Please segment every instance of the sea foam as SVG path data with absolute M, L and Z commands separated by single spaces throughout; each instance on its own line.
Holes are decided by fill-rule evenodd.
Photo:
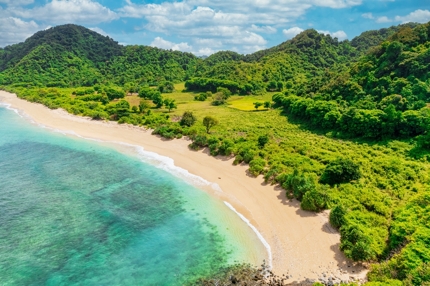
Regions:
M 268 265 L 272 270 L 272 254 L 270 245 L 265 239 L 261 233 L 259 232 L 255 226 L 251 224 L 249 220 L 235 209 L 230 203 L 224 201 L 224 204 L 241 218 L 255 233 L 265 247 L 268 253 Z

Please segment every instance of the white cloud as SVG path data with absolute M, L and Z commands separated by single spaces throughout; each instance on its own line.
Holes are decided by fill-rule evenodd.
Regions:
M 250 29 L 249 30 L 257 32 L 260 32 L 269 34 L 276 33 L 277 31 L 277 29 L 271 26 L 258 26 L 254 24 L 252 24 Z
M 335 8 L 345 8 L 360 5 L 363 0 L 232 0 L 228 1 L 222 0 L 186 0 L 171 2 L 164 1 L 158 4 L 138 4 L 131 0 L 125 0 L 126 4 L 116 11 L 122 18 L 143 18 L 146 23 L 143 28 L 150 31 L 165 34 L 166 36 L 173 35 L 183 38 L 188 38 L 195 50 L 205 48 L 196 42 L 205 39 L 213 39 L 217 41 L 219 46 L 231 49 L 236 47 L 242 52 L 265 48 L 267 42 L 262 35 L 276 33 L 277 29 L 296 20 L 305 14 L 307 10 L 315 6 Z M 283 30 L 286 37 L 291 37 L 297 34 L 297 30 Z M 217 47 L 209 46 L 214 51 Z
M 339 40 L 343 40 L 347 39 L 348 35 L 347 37 L 347 34 L 342 30 L 335 32 L 331 34 L 331 36 L 339 39 Z
M 372 19 L 374 19 L 374 17 L 372 13 L 365 13 L 361 15 L 363 18 Z
M 190 52 L 192 51 L 192 47 L 187 43 L 183 42 L 178 44 L 165 40 L 164 39 L 160 37 L 156 37 L 152 42 L 150 45 L 151 46 L 169 50 L 174 50 L 186 52 Z
M 404 23 L 411 22 L 425 23 L 429 21 L 430 21 L 430 11 L 428 10 L 423 10 L 419 9 L 405 16 L 396 16 L 395 19 L 396 22 L 400 22 Z
M 108 35 L 105 31 L 100 28 L 96 27 L 90 27 L 89 29 L 100 34 L 104 36 L 108 36 Z
M 337 38 L 340 40 L 345 40 L 347 38 L 347 34 L 342 30 L 336 31 L 337 32 L 332 32 L 324 30 L 318 30 L 318 32 L 324 34 L 329 35 L 334 38 L 336 37 Z
M 6 4 L 10 6 L 19 6 L 26 5 L 34 3 L 34 0 L 0 0 L 0 4 Z
M 208 56 L 216 52 L 210 48 L 203 48 L 193 53 L 199 56 Z
M 45 5 L 29 9 L 11 9 L 10 13 L 22 18 L 33 19 L 37 21 L 42 21 L 55 24 L 76 23 L 94 24 L 104 22 L 108 22 L 118 18 L 118 15 L 114 12 L 98 3 L 91 0 L 53 0 Z
M 40 26 L 36 22 L 32 21 L 27 22 L 22 20 L 18 18 L 10 17 L 5 17 L 7 18 L 0 17 L 0 27 L 2 27 L 0 30 L 0 46 L 5 46 L 23 41 L 30 36 L 40 29 Z
M 376 18 L 375 22 L 378 23 L 383 23 L 398 22 L 405 23 L 412 22 L 425 23 L 430 21 L 430 11 L 428 10 L 423 10 L 419 9 L 412 12 L 405 16 L 398 16 L 398 15 L 393 18 L 388 18 L 387 16 L 383 16 Z M 363 17 L 371 19 L 375 19 L 372 14 L 371 13 L 367 13 L 362 15 Z M 367 17 L 368 15 L 372 16 L 373 17 Z
M 380 16 L 382 17 L 378 17 L 376 20 L 377 23 L 386 23 L 394 21 L 385 16 Z
M 298 34 L 302 32 L 303 30 L 304 32 L 304 30 L 298 27 L 291 27 L 293 28 L 285 29 L 283 30 L 283 34 L 285 35 L 287 39 L 290 39 L 294 37 Z

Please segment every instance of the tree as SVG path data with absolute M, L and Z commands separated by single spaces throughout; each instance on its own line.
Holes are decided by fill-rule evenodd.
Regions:
M 158 92 L 152 99 L 153 102 L 156 106 L 156 108 L 161 108 L 163 106 L 164 102 L 164 101 L 160 93 Z
M 166 81 L 168 82 L 165 82 L 159 85 L 158 88 L 159 92 L 164 93 L 172 93 L 174 90 L 174 86 L 172 82 Z
M 110 100 L 118 99 L 120 98 L 124 98 L 125 96 L 125 92 L 121 90 L 119 90 L 112 88 L 108 87 L 110 88 L 105 88 L 105 90 L 104 91 L 109 99 Z
M 260 136 L 259 136 L 258 140 L 258 144 L 260 148 L 262 148 L 269 142 L 269 138 L 268 135 L 262 135 Z
M 171 109 L 176 109 L 177 107 L 177 106 L 174 99 L 165 99 L 164 102 L 165 107 L 169 110 L 170 113 Z
M 263 105 L 263 103 L 259 102 L 255 102 L 253 103 L 256 110 L 259 110 L 257 109 Z
M 264 104 L 264 108 L 268 109 L 271 108 L 271 102 L 269 101 L 265 101 Z
M 203 120 L 203 124 L 206 128 L 206 131 L 209 135 L 211 128 L 219 123 L 217 119 L 213 117 L 209 116 L 206 116 Z
M 352 160 L 344 158 L 339 158 L 334 161 L 328 164 L 322 175 L 320 179 L 321 183 L 333 185 L 336 184 L 351 182 L 350 181 L 359 179 L 361 177 L 361 173 L 358 164 L 354 163 Z
M 139 104 L 139 110 L 142 114 L 144 111 L 145 110 L 149 108 L 149 104 L 144 100 L 141 100 Z
M 181 119 L 180 124 L 180 125 L 185 126 L 191 127 L 196 121 L 197 120 L 193 113 L 189 111 L 185 111 Z

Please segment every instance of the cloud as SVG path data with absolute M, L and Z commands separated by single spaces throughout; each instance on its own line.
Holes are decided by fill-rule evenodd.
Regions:
M 348 36 L 347 35 L 343 30 L 338 31 L 333 33 L 331 33 L 331 36 L 340 39 L 338 40 L 343 40 L 347 39 Z
M 116 11 L 121 18 L 131 18 L 144 19 L 143 28 L 150 32 L 161 33 L 167 36 L 174 35 L 180 38 L 187 38 L 196 49 L 201 46 L 194 42 L 198 39 L 215 39 L 222 47 L 230 49 L 236 48 L 242 52 L 249 52 L 266 47 L 267 42 L 262 35 L 277 33 L 278 29 L 300 18 L 312 7 L 327 7 L 337 9 L 360 5 L 363 0 L 239 0 L 187 0 L 146 4 L 138 4 L 131 0 L 125 0 L 126 4 Z M 298 33 L 294 30 L 285 30 L 284 35 L 291 38 L 290 32 L 293 36 Z
M 342 30 L 338 30 L 340 31 L 333 32 L 322 30 L 318 30 L 318 32 L 324 34 L 329 35 L 334 38 L 338 38 L 339 40 L 343 40 L 347 39 L 347 34 Z
M 379 17 L 376 19 L 376 23 L 386 23 L 394 21 L 385 16 L 381 16 L 383 17 Z
M 150 45 L 150 46 L 157 47 L 163 49 L 180 51 L 189 52 L 193 49 L 192 48 L 188 43 L 183 42 L 178 44 L 165 40 L 164 39 L 160 37 L 156 37 L 152 42 Z
M 104 36 L 108 36 L 108 35 L 105 31 L 100 28 L 96 27 L 90 27 L 89 29 L 100 34 Z
M 260 32 L 269 34 L 276 33 L 277 31 L 277 29 L 271 26 L 258 26 L 254 24 L 252 24 L 250 29 L 248 30 L 253 31 Z
M 372 19 L 374 19 L 374 17 L 372 13 L 365 13 L 361 15 L 363 18 Z
M 294 28 L 285 29 L 283 30 L 283 34 L 285 35 L 287 39 L 290 39 L 294 37 L 298 34 L 302 32 L 303 30 L 304 32 L 304 30 L 298 27 L 292 27 Z
M 56 24 L 73 23 L 77 23 L 94 24 L 111 21 L 118 18 L 118 15 L 114 12 L 98 3 L 91 0 L 53 0 L 45 5 L 29 9 L 11 9 L 9 12 L 21 18 L 32 19 L 43 22 Z
M 425 23 L 429 21 L 430 21 L 430 11 L 428 10 L 423 10 L 419 9 L 405 16 L 396 16 L 395 19 L 396 22 L 400 22 L 405 23 L 412 22 Z
M 0 4 L 5 4 L 9 6 L 19 6 L 28 5 L 34 3 L 34 0 L 0 0 Z
M 412 12 L 405 16 L 396 16 L 393 18 L 388 18 L 387 16 L 383 16 L 376 18 L 375 22 L 378 23 L 384 23 L 397 22 L 406 23 L 410 22 L 425 23 L 429 21 L 430 21 L 430 11 L 428 10 L 423 10 L 419 9 Z M 374 19 L 375 19 L 371 13 L 361 15 L 365 18 Z
M 27 38 L 33 34 L 37 31 L 40 30 L 40 26 L 36 22 L 32 21 L 27 22 L 22 20 L 18 18 L 10 17 L 5 17 L 7 18 L 0 17 L 0 26 L 2 27 L 0 31 L 0 46 L 5 46 L 13 44 L 24 41 Z

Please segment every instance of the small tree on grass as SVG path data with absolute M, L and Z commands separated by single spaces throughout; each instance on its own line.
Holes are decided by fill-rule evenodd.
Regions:
M 265 101 L 264 104 L 264 108 L 268 109 L 271 108 L 271 102 L 269 101 Z
M 139 104 L 139 111 L 142 113 L 151 106 L 144 100 L 141 100 Z
M 259 102 L 254 102 L 254 106 L 256 110 L 259 110 L 257 109 L 263 105 L 263 103 Z
M 164 102 L 164 101 L 160 93 L 158 92 L 152 99 L 153 102 L 156 106 L 156 108 L 161 108 L 163 106 Z
M 184 112 L 184 113 L 180 122 L 180 125 L 185 126 L 191 127 L 195 123 L 197 119 L 196 118 L 193 114 L 192 112 L 188 111 Z
M 203 120 L 203 124 L 206 128 L 206 131 L 209 135 L 211 128 L 219 123 L 217 119 L 213 117 L 209 116 L 206 116 Z
M 172 109 L 176 109 L 177 107 L 177 106 L 174 99 L 165 99 L 164 102 L 165 107 L 169 110 L 169 113 Z

